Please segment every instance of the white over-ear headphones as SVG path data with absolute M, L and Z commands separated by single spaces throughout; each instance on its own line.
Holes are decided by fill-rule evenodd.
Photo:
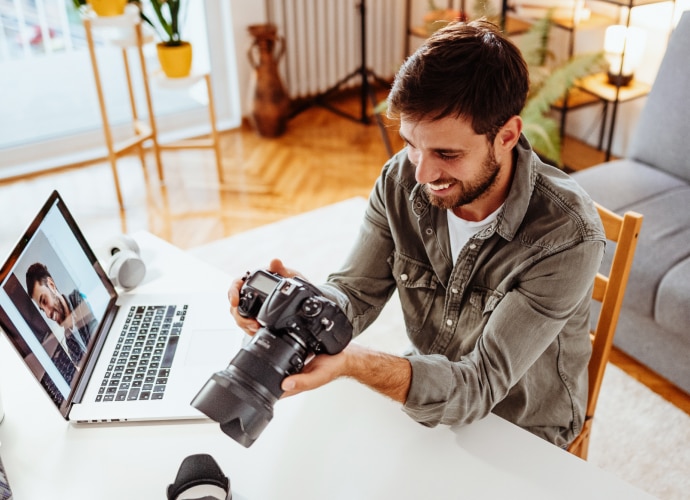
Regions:
M 138 245 L 134 239 L 128 235 L 122 234 L 112 239 L 105 248 L 110 259 L 106 267 L 106 273 L 114 285 L 129 289 L 136 287 L 144 278 L 146 271 L 145 265 L 140 256 L 140 250 Z

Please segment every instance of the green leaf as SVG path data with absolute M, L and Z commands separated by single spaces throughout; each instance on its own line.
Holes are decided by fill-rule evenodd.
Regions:
M 157 23 L 155 25 L 151 20 L 147 20 L 154 28 L 163 42 L 169 45 L 179 45 L 182 40 L 180 30 L 182 24 L 181 17 L 185 9 L 183 7 L 183 0 L 149 0 L 150 3 L 156 16 Z
M 558 122 L 550 117 L 539 114 L 538 117 L 527 118 L 523 116 L 523 133 L 530 143 L 535 152 L 561 166 L 561 150 L 560 127 Z
M 528 31 L 521 35 L 517 44 L 521 51 L 528 67 L 539 67 L 545 65 L 549 57 L 548 44 L 550 36 L 551 22 L 551 9 L 544 18 L 537 20 L 531 26 Z

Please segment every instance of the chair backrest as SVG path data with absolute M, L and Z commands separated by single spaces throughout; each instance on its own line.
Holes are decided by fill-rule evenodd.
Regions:
M 585 424 L 582 431 L 568 448 L 570 452 L 584 459 L 587 457 L 591 428 L 599 394 L 610 352 L 637 243 L 643 217 L 637 213 L 630 211 L 621 216 L 597 204 L 597 209 L 603 224 L 607 239 L 616 243 L 608 277 L 601 272 L 595 277 L 592 299 L 601 303 L 599 314 L 595 329 L 591 332 L 592 340 L 592 353 L 588 367 L 589 382 Z
M 690 79 L 690 11 L 685 11 L 678 24 L 672 33 L 653 85 L 642 110 L 630 143 L 627 156 L 633 159 L 690 181 L 690 142 L 688 138 L 690 134 L 690 100 L 688 96 L 688 83 Z

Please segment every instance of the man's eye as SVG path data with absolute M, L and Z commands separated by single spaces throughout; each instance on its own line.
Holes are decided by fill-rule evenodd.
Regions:
M 439 158 L 445 161 L 450 161 L 454 160 L 458 158 L 458 155 L 451 155 L 442 153 L 438 153 Z

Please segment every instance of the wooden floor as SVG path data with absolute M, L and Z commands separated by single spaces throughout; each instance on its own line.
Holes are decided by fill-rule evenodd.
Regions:
M 65 168 L 59 171 L 26 179 L 0 182 L 0 253 L 4 259 L 50 192 L 55 188 L 62 194 L 88 239 L 96 249 L 114 233 L 147 230 L 183 248 L 187 249 L 293 215 L 355 196 L 367 196 L 388 155 L 379 129 L 374 123 L 367 125 L 342 117 L 321 107 L 310 107 L 289 121 L 287 133 L 276 139 L 260 138 L 249 126 L 222 133 L 223 179 L 219 181 L 212 152 L 203 150 L 163 152 L 165 183 L 158 182 L 152 158 L 147 160 L 146 170 L 142 168 L 137 156 L 123 157 L 118 164 L 126 210 L 121 212 L 118 207 L 109 163 L 102 162 Z M 690 415 L 690 397 L 622 353 L 615 351 L 611 361 Z M 346 112 L 358 115 L 360 111 L 356 99 L 333 103 Z M 395 126 L 389 124 L 387 134 L 395 151 L 402 146 Z M 582 152 L 579 145 L 577 157 L 581 163 Z

